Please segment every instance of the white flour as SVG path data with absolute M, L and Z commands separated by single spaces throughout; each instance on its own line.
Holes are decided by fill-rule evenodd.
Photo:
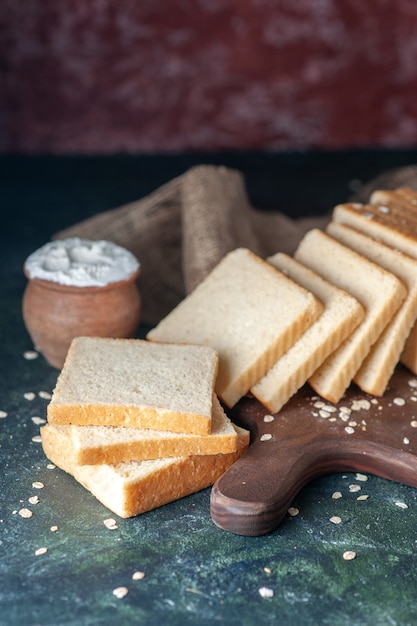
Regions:
M 25 269 L 29 278 L 36 278 L 56 282 L 66 285 L 82 287 L 91 286 L 104 286 L 108 284 L 129 278 L 140 266 L 135 256 L 126 249 L 108 241 L 95 241 L 77 238 L 68 238 L 47 243 L 29 256 L 25 263 Z

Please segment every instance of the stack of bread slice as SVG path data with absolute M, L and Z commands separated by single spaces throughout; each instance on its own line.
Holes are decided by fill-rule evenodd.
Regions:
M 364 392 L 378 396 L 384 393 L 399 360 L 417 374 L 417 295 L 416 290 L 417 268 L 417 193 L 408 189 L 400 189 L 394 192 L 378 192 L 372 196 L 370 205 L 348 204 L 337 206 L 325 231 L 313 229 L 305 234 L 292 258 L 279 252 L 267 259 L 269 264 L 313 295 L 322 305 L 322 311 L 298 337 L 292 336 L 264 374 L 258 369 L 245 387 L 233 383 L 231 374 L 235 355 L 241 368 L 243 361 L 248 361 L 248 354 L 242 355 L 242 344 L 246 345 L 249 337 L 251 342 L 250 353 L 254 354 L 253 345 L 259 345 L 264 332 L 257 323 L 266 324 L 255 311 L 251 319 L 244 318 L 242 328 L 240 312 L 236 310 L 236 322 L 230 310 L 228 322 L 220 327 L 215 319 L 222 302 L 228 301 L 228 289 L 221 290 L 214 278 L 215 271 L 148 334 L 150 341 L 194 343 L 214 347 L 219 353 L 219 371 L 228 373 L 221 376 L 216 392 L 227 407 L 232 405 L 245 393 L 251 392 L 270 412 L 278 412 L 295 392 L 306 382 L 327 401 L 337 403 L 354 381 Z M 260 296 L 256 310 L 263 311 L 270 305 Z M 216 285 L 216 300 L 210 299 L 210 288 Z M 281 314 L 273 304 L 278 322 Z M 243 255 L 248 251 L 240 250 L 233 253 Z M 223 336 L 227 334 L 230 340 L 227 344 Z M 255 274 L 249 288 L 256 279 Z
M 48 407 L 48 422 L 41 430 L 43 448 L 47 457 L 60 468 L 71 474 L 106 506 L 121 517 L 131 517 L 209 486 L 243 453 L 249 442 L 249 433 L 231 423 L 213 390 L 218 368 L 217 354 L 213 349 L 197 346 L 158 345 L 137 339 L 113 339 L 80 337 L 73 340 Z

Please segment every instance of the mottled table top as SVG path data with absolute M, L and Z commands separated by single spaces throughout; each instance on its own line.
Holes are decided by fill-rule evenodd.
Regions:
M 210 488 L 135 518 L 124 520 L 117 518 L 110 529 L 105 521 L 115 517 L 69 476 L 49 467 L 39 441 L 39 422 L 45 418 L 48 399 L 58 373 L 39 355 L 31 359 L 33 347 L 21 319 L 21 299 L 26 282 L 20 269 L 27 254 L 47 240 L 54 231 L 86 215 L 119 203 L 117 192 L 100 201 L 108 191 L 97 175 L 88 175 L 88 161 L 83 160 L 68 174 L 68 164 L 61 164 L 63 174 L 48 185 L 47 160 L 37 164 L 37 176 L 25 161 L 13 180 L 2 176 L 0 211 L 15 215 L 14 223 L 3 227 L 0 255 L 0 461 L 0 623 L 8 626 L 128 624 L 223 624 L 241 626 L 252 624 L 360 625 L 411 624 L 416 622 L 415 591 L 417 587 L 417 489 L 367 474 L 337 473 L 313 480 L 299 492 L 283 522 L 274 532 L 258 537 L 239 536 L 219 529 L 210 518 Z M 124 178 L 116 166 L 115 187 Z M 81 199 L 77 206 L 71 211 L 70 202 Z M 171 173 L 163 160 L 163 175 Z M 78 192 L 73 191 L 76 180 L 81 181 Z

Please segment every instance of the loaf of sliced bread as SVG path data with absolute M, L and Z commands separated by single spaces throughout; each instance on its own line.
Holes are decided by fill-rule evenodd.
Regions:
M 364 319 L 339 348 L 335 350 L 311 376 L 309 382 L 317 393 L 331 402 L 338 402 L 344 394 L 371 348 L 407 295 L 407 289 L 397 277 L 320 230 L 314 229 L 307 233 L 300 243 L 295 253 L 295 258 L 318 273 L 324 278 L 349 293 L 361 303 L 366 312 Z
M 159 344 L 137 339 L 118 339 L 79 337 L 72 342 L 47 409 L 48 423 L 56 424 L 120 426 L 208 435 L 211 431 L 213 390 L 218 368 L 218 357 L 214 349 L 204 346 Z
M 226 415 L 217 398 L 213 396 L 212 428 L 211 435 L 198 435 L 155 430 L 124 427 L 100 426 L 84 426 L 53 424 L 46 424 L 40 429 L 43 442 L 51 437 L 67 437 L 75 464 L 80 465 L 111 464 L 133 460 L 137 461 L 179 456 L 222 454 L 235 452 L 237 445 L 237 435 L 232 423 Z
M 48 459 L 60 468 L 70 474 L 99 500 L 103 505 L 122 518 L 127 518 L 141 514 L 210 486 L 243 454 L 249 443 L 249 432 L 236 426 L 237 436 L 237 448 L 235 452 L 226 454 L 182 456 L 154 460 L 125 462 L 117 464 L 79 465 L 75 462 L 74 450 L 66 432 L 56 429 L 49 431 L 47 437 L 43 439 L 43 448 Z
M 352 227 L 417 260 L 417 212 L 411 208 L 406 215 L 400 214 L 392 206 L 385 210 L 380 208 L 384 206 L 376 204 L 377 195 L 374 199 L 375 204 L 369 204 L 349 203 L 336 206 L 333 212 L 332 220 Z M 417 325 L 415 324 L 406 340 L 400 359 L 402 363 L 414 373 L 417 374 Z M 410 205 L 414 207 L 414 194 L 404 188 L 403 190 L 396 190 L 396 194 L 403 195 L 410 198 Z
M 216 350 L 219 356 L 219 370 L 215 390 L 219 398 L 227 406 L 231 407 L 264 375 L 273 364 L 321 314 L 323 306 L 314 295 L 297 284 L 264 260 L 246 249 L 238 248 L 225 256 L 209 275 L 166 317 L 148 333 L 147 338 L 153 341 L 206 345 Z
M 342 243 L 350 247 L 380 266 L 396 275 L 403 283 L 407 289 L 407 295 L 404 301 L 371 349 L 354 378 L 356 383 L 362 390 L 374 395 L 382 395 L 400 358 L 406 339 L 417 317 L 417 261 L 388 246 L 377 241 L 362 233 L 342 224 L 332 221 L 327 228 L 328 233 Z
M 252 394 L 271 412 L 278 412 L 291 396 L 300 388 L 331 353 L 341 344 L 363 319 L 365 315 L 365 311 L 357 299 L 332 284 L 296 260 L 283 253 L 278 253 L 267 260 L 299 284 L 313 293 L 324 304 L 324 310 L 321 315 L 272 367 L 251 389 Z

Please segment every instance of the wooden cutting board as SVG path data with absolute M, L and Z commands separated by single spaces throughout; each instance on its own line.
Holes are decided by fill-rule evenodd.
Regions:
M 271 415 L 255 398 L 243 398 L 229 413 L 234 422 L 250 430 L 251 443 L 247 451 L 213 486 L 211 496 L 211 516 L 216 525 L 235 534 L 256 536 L 268 533 L 278 527 L 297 493 L 307 483 L 318 476 L 339 471 L 351 471 L 367 473 L 417 487 L 417 377 L 399 364 L 384 395 L 381 399 L 362 392 L 353 384 L 341 402 L 335 405 L 324 402 L 307 384 L 294 396 L 278 414 Z

